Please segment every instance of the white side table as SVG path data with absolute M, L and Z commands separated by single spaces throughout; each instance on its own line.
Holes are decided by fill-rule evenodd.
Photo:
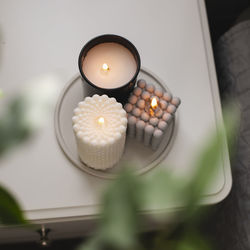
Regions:
M 160 0 L 156 1 L 144 0 L 134 0 L 121 1 L 113 0 L 99 1 L 65 0 L 61 1 L 37 0 L 10 1 L 4 0 L 0 2 L 0 77 L 1 87 L 6 94 L 12 94 L 19 91 L 25 83 L 38 79 L 41 75 L 55 76 L 60 79 L 62 88 L 78 71 L 77 60 L 81 47 L 89 40 L 98 35 L 108 33 L 121 35 L 132 41 L 138 49 L 142 60 L 142 65 L 149 69 L 165 81 L 174 94 L 182 98 L 182 104 L 178 111 L 178 126 L 173 146 L 163 165 L 175 166 L 174 172 L 179 175 L 185 174 L 191 171 L 188 167 L 197 150 L 210 130 L 216 126 L 216 121 L 221 119 L 221 109 L 214 65 L 205 8 L 203 0 Z M 17 151 L 1 160 L 0 165 L 0 181 L 16 195 L 29 219 L 35 223 L 48 224 L 52 229 L 51 238 L 63 237 L 80 234 L 87 230 L 92 217 L 97 214 L 100 193 L 107 182 L 87 174 L 77 168 L 70 163 L 59 148 L 54 132 L 53 116 L 49 125 L 30 142 L 20 147 Z M 216 179 L 204 195 L 203 204 L 212 204 L 217 203 L 226 197 L 231 187 L 231 175 L 228 154 L 226 151 L 221 160 Z M 17 240 L 37 239 L 37 233 L 15 229 L 1 228 L 0 242 Z M 174 205 L 169 204 L 169 210 L 175 210 Z

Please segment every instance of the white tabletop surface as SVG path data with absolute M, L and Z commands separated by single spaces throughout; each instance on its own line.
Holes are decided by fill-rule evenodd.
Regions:
M 221 119 L 220 105 L 204 5 L 203 0 L 135 0 L 108 0 L 104 1 L 94 0 L 36 0 L 0 0 L 0 86 L 7 96 L 19 91 L 26 84 L 45 77 L 59 81 L 62 89 L 65 85 L 78 71 L 77 61 L 80 50 L 87 41 L 96 36 L 107 33 L 116 34 L 126 37 L 137 47 L 141 56 L 142 65 L 163 79 L 174 94 L 182 99 L 182 103 L 178 111 L 178 127 L 172 148 L 164 162 L 164 166 L 174 166 L 173 171 L 177 174 L 184 174 L 190 171 L 189 166 L 197 150 L 216 123 L 216 119 Z M 27 215 L 31 220 L 62 218 L 91 215 L 95 214 L 100 192 L 108 181 L 104 181 L 85 173 L 71 164 L 63 154 L 58 145 L 54 131 L 53 113 L 51 115 L 49 124 L 36 136 L 29 142 L 0 161 L 0 181 L 16 195 Z M 204 196 L 204 203 L 209 204 L 218 202 L 224 198 L 230 190 L 231 178 L 229 161 L 226 153 L 218 170 L 217 177 Z

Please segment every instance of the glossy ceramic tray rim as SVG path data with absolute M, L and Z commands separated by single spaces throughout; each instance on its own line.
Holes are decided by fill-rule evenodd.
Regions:
M 113 179 L 117 177 L 117 174 L 113 173 L 106 173 L 103 171 L 93 169 L 89 167 L 78 159 L 73 159 L 75 158 L 68 149 L 66 144 L 63 138 L 62 133 L 60 127 L 60 114 L 62 103 L 66 94 L 77 79 L 81 78 L 80 74 L 76 74 L 66 85 L 59 96 L 58 101 L 56 105 L 54 117 L 55 134 L 59 145 L 62 151 L 67 158 L 72 163 L 77 167 L 90 175 L 104 179 Z M 165 159 L 171 148 L 173 143 L 177 128 L 178 124 L 177 120 L 177 115 L 176 113 L 172 122 L 173 124 L 171 133 L 167 143 L 158 158 L 154 160 L 149 164 L 141 169 L 135 171 L 135 174 L 140 175 L 144 174 L 152 169 L 158 165 L 161 161 Z M 171 93 L 169 89 L 160 78 L 147 69 L 146 70 L 143 66 L 140 71 L 141 72 L 149 76 L 153 79 L 164 89 Z

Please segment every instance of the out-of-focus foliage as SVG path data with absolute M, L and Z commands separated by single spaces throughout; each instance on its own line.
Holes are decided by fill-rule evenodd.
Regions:
M 13 225 L 20 224 L 26 224 L 26 222 L 24 218 L 24 216 L 18 203 L 15 199 L 6 189 L 1 186 L 0 187 L 0 224 L 6 224 L 10 225 L 15 224 Z
M 18 145 L 20 143 L 27 139 L 31 132 L 30 128 L 25 125 L 23 121 L 24 110 L 24 106 L 22 101 L 20 100 L 22 99 L 14 99 L 7 108 L 5 112 L 5 114 L 0 117 L 0 157 L 11 148 Z
M 202 196 L 210 184 L 214 177 L 222 156 L 226 149 L 225 130 L 222 125 L 218 125 L 217 130 L 210 135 L 204 147 L 198 155 L 196 160 L 193 165 L 194 173 L 191 178 L 183 177 L 175 177 L 170 171 L 156 170 L 154 174 L 147 176 L 140 177 L 134 175 L 132 171 L 127 167 L 110 186 L 103 195 L 102 209 L 100 223 L 96 233 L 88 242 L 79 246 L 78 250 L 123 249 L 187 250 L 207 250 L 212 249 L 210 243 L 197 229 L 197 223 L 200 219 L 201 214 L 199 209 L 199 205 L 202 200 Z M 138 237 L 138 233 L 143 230 L 143 216 L 139 216 L 139 212 L 145 211 L 147 207 L 158 209 L 158 213 L 148 215 L 153 219 L 157 220 L 166 225 L 166 229 L 160 231 L 157 235 L 152 237 L 150 244 L 145 245 Z M 233 113 L 231 109 L 230 112 L 226 112 L 225 121 L 228 140 L 230 143 L 234 137 L 235 126 L 237 119 L 227 113 Z M 174 203 L 182 209 L 175 213 L 176 218 L 169 223 L 169 211 L 165 208 Z
M 58 83 L 55 81 L 51 81 L 51 78 L 46 77 L 39 81 L 34 82 L 33 85 L 26 86 L 15 98 L 13 98 L 5 108 L 3 113 L 0 116 L 0 158 L 13 148 L 27 140 L 32 134 L 36 130 L 44 124 L 48 117 L 49 113 L 52 109 L 58 87 Z M 0 224 L 26 224 L 23 213 L 22 212 L 20 206 L 12 194 L 5 188 L 0 185 Z M 0 88 L 0 97 L 4 97 L 3 91 Z
M 0 157 L 4 155 L 9 150 L 14 147 L 26 140 L 30 136 L 31 132 L 30 128 L 27 127 L 23 122 L 23 118 L 24 108 L 20 98 L 15 98 L 6 108 L 5 112 L 0 118 Z M 14 196 L 9 193 L 4 187 L 0 186 L 0 224 L 26 224 L 24 216 L 19 205 Z

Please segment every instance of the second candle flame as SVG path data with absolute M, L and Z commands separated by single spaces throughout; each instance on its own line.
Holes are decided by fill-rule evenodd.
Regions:
M 103 117 L 99 117 L 98 120 L 98 124 L 103 125 L 105 121 Z
M 157 98 L 155 97 L 153 97 L 151 103 L 151 107 L 154 109 L 156 109 L 158 105 L 157 100 Z
M 109 69 L 109 68 L 108 64 L 104 63 L 102 66 L 102 68 L 106 73 Z

